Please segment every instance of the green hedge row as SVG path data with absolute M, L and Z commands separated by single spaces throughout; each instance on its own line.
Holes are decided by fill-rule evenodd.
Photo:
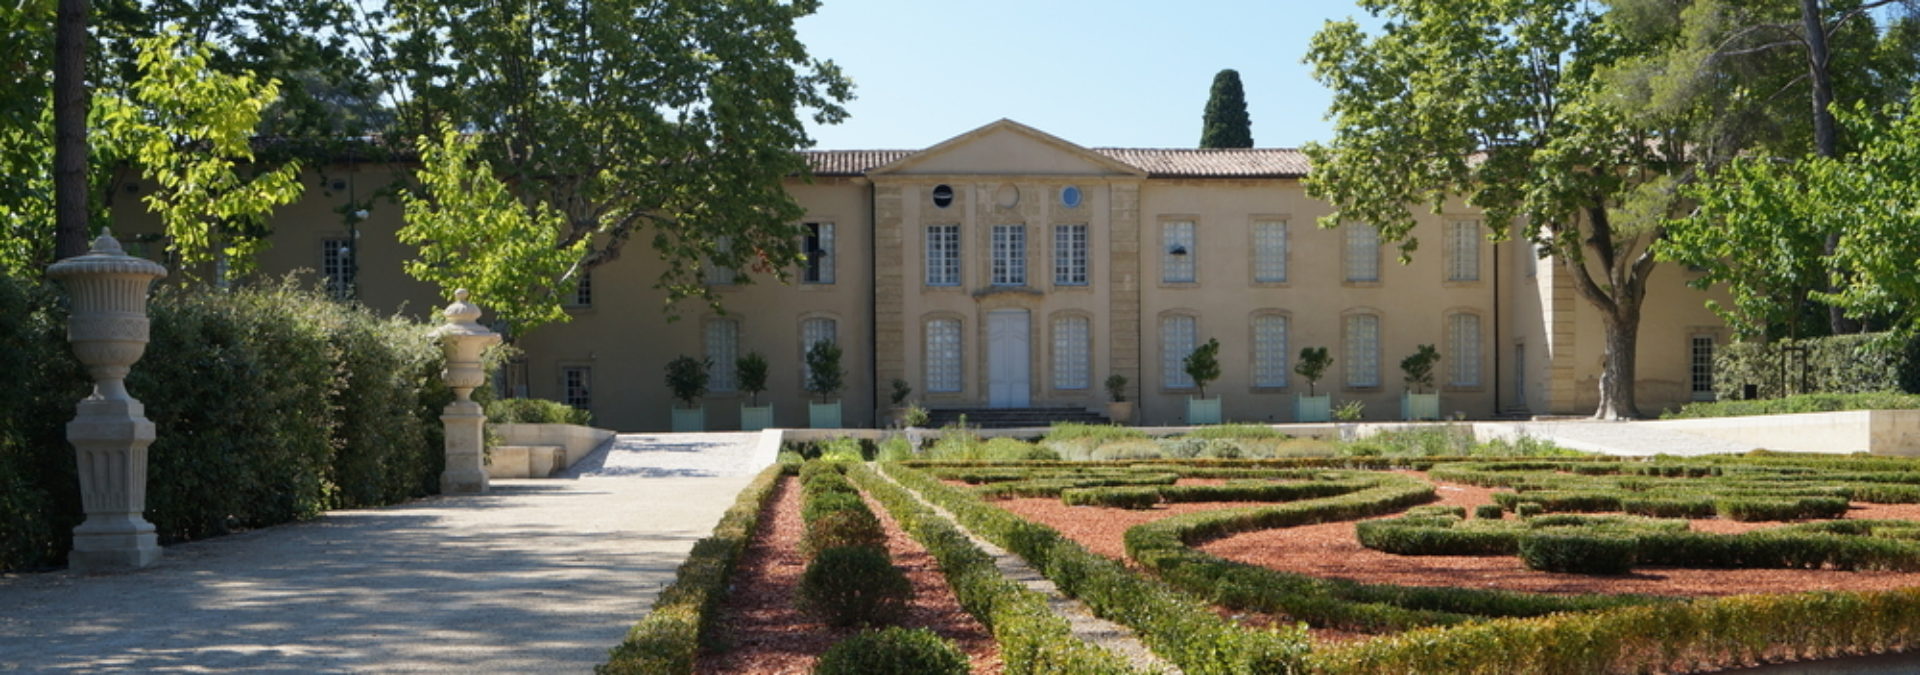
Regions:
M 726 591 L 736 563 L 757 528 L 761 513 L 781 476 L 793 470 L 792 464 L 777 464 L 758 474 L 721 518 L 710 536 L 695 543 L 686 561 L 678 569 L 675 581 L 660 592 L 647 616 L 636 624 L 620 645 L 611 650 L 608 662 L 595 667 L 595 673 L 653 675 L 692 673 L 701 642 L 714 618 L 714 611 Z
M 1348 494 L 1289 504 L 1203 512 L 1171 517 L 1130 529 L 1125 535 L 1129 556 L 1177 586 L 1231 608 L 1283 614 L 1318 626 L 1371 631 L 1453 624 L 1491 616 L 1527 616 L 1644 603 L 1651 599 L 1634 596 L 1559 596 L 1449 587 L 1411 587 L 1367 584 L 1295 574 L 1226 560 L 1192 548 L 1196 543 L 1241 532 L 1356 519 L 1401 509 L 1434 499 L 1433 486 L 1410 477 L 1389 474 L 1377 476 L 1374 486 Z
M 545 423 L 590 426 L 593 419 L 589 411 L 554 401 L 532 398 L 509 398 L 491 401 L 485 407 L 485 413 L 491 423 L 517 423 L 538 424 Z
M 1846 394 L 1895 391 L 1920 392 L 1920 340 L 1896 333 L 1872 333 L 1801 339 L 1786 339 L 1765 343 L 1735 343 L 1716 350 L 1713 379 L 1717 396 L 1724 401 L 1744 398 L 1745 385 L 1757 385 L 1759 399 L 1778 399 L 1792 393 Z M 1815 410 L 1781 410 L 1781 412 L 1811 412 Z M 1788 356 L 1787 350 L 1804 350 Z
M 1068 621 L 1051 610 L 1044 596 L 1004 577 L 991 558 L 950 522 L 911 496 L 906 490 L 864 466 L 851 468 L 848 475 L 886 508 L 896 521 L 934 556 L 961 605 L 992 632 L 1000 648 L 1002 661 L 1010 675 L 1044 674 L 1081 675 L 1118 675 L 1135 672 L 1121 657 L 1073 637 Z
M 1904 537 L 1915 525 L 1906 521 L 1842 521 L 1809 523 L 1740 534 L 1720 534 L 1689 531 L 1684 521 L 1661 521 L 1628 516 L 1543 515 L 1516 521 L 1462 520 L 1453 517 L 1413 516 L 1356 523 L 1356 536 L 1364 547 L 1400 555 L 1520 555 L 1530 568 L 1566 572 L 1618 573 L 1634 565 L 1703 568 L 1820 568 L 1909 571 L 1920 570 L 1920 544 Z
M 1532 618 L 1503 619 L 1452 627 L 1419 629 L 1315 651 L 1306 658 L 1308 671 L 1333 675 L 1372 673 L 1542 673 L 1688 672 L 1738 666 L 1780 658 L 1817 658 L 1874 653 L 1907 648 L 1920 639 L 1920 592 L 1919 588 L 1879 592 L 1816 592 L 1701 599 Z
M 126 380 L 159 433 L 149 452 L 146 516 L 166 544 L 311 517 L 326 509 L 391 503 L 435 492 L 443 463 L 441 410 L 453 397 L 441 380 L 442 356 L 426 324 L 372 314 L 287 285 L 220 292 L 161 287 L 150 303 L 151 343 Z M 70 546 L 71 529 L 82 517 L 72 451 L 63 431 L 88 383 L 65 342 L 66 312 L 61 294 L 44 285 L 0 277 L 0 372 L 9 373 L 8 387 L 0 388 L 0 569 L 35 568 L 59 563 Z M 482 386 L 475 398 L 485 401 L 489 389 Z
M 992 505 L 978 496 L 901 465 L 885 465 L 890 475 L 950 511 L 969 529 L 1019 555 L 1054 581 L 1063 592 L 1084 601 L 1100 616 L 1132 628 L 1158 654 L 1191 675 L 1292 672 L 1308 647 L 1303 628 L 1294 627 L 1265 631 L 1246 630 L 1214 614 L 1210 604 L 1136 573 L 1120 563 L 1090 552 L 1057 531 L 1026 520 Z

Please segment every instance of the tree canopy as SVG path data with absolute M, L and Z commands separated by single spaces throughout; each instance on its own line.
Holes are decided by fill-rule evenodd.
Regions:
M 1249 116 L 1242 83 L 1236 69 L 1223 69 L 1215 76 L 1203 117 L 1203 131 L 1200 143 L 1200 148 L 1253 148 Z

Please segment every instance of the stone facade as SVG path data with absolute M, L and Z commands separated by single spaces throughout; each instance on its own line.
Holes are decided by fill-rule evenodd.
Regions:
M 1308 389 L 1291 368 L 1302 347 L 1328 347 L 1336 361 L 1316 389 L 1338 403 L 1361 400 L 1370 419 L 1396 418 L 1404 387 L 1397 364 L 1420 344 L 1436 344 L 1444 358 L 1437 371 L 1442 415 L 1590 414 L 1603 355 L 1599 316 L 1574 294 L 1567 271 L 1522 243 L 1486 241 L 1483 227 L 1450 241 L 1479 215 L 1460 203 L 1420 217 L 1418 251 L 1402 266 L 1392 245 L 1356 248 L 1348 227 L 1322 229 L 1316 221 L 1332 209 L 1304 192 L 1306 160 L 1298 151 L 1086 148 L 1005 119 L 923 150 L 812 151 L 813 177 L 790 184 L 810 227 L 832 229 L 831 282 L 782 285 L 769 281 L 719 288 L 725 313 L 689 302 L 669 322 L 661 293 L 650 288 L 660 265 L 638 250 L 592 272 L 591 291 L 566 323 L 546 326 L 517 339 L 527 357 L 508 374 L 508 392 L 565 401 L 574 396 L 594 413 L 596 426 L 627 430 L 666 430 L 672 404 L 663 379 L 665 362 L 681 353 L 723 360 L 757 350 L 771 362 L 769 392 L 777 427 L 807 425 L 802 358 L 807 341 L 829 334 L 844 347 L 847 384 L 841 400 L 849 427 L 882 422 L 891 380 L 904 379 L 925 407 L 1068 406 L 1105 411 L 1107 376 L 1123 375 L 1140 424 L 1182 424 L 1192 389 L 1168 377 L 1180 343 L 1220 339 L 1224 377 L 1208 386 L 1229 421 L 1292 422 L 1292 399 Z M 1692 340 L 1725 336 L 1684 269 L 1664 265 L 1655 275 L 1640 335 L 1640 405 L 1649 413 L 1692 399 Z M 328 268 L 327 243 L 349 236 L 335 210 L 353 190 L 351 168 L 336 167 L 279 217 L 274 245 L 260 260 L 263 276 Z M 437 303 L 433 292 L 398 269 L 410 250 L 394 241 L 400 209 L 383 203 L 356 227 L 357 296 L 373 307 L 425 313 Z M 704 398 L 708 429 L 737 429 L 746 396 L 720 388 Z M 129 205 L 119 220 L 136 232 L 157 230 L 151 218 Z M 385 169 L 360 171 L 363 188 L 392 178 Z

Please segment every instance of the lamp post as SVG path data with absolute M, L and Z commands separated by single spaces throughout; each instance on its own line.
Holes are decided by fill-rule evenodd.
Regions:
M 487 492 L 489 479 L 483 464 L 485 415 L 481 407 L 470 399 L 471 392 L 486 381 L 479 357 L 484 349 L 501 341 L 500 335 L 477 323 L 482 310 L 467 301 L 470 294 L 465 288 L 455 291 L 455 301 L 442 312 L 448 322 L 435 331 L 446 357 L 445 380 L 457 398 L 444 409 L 446 466 L 441 478 L 442 494 L 477 494 Z
M 161 553 L 153 525 L 143 517 L 149 447 L 157 435 L 153 423 L 144 416 L 144 406 L 127 391 L 124 380 L 133 364 L 143 355 L 150 334 L 145 302 L 151 282 L 168 274 L 162 265 L 126 254 L 117 240 L 104 231 L 87 253 L 54 263 L 47 273 L 69 290 L 72 305 L 67 337 L 95 384 L 92 393 L 76 405 L 77 415 L 67 426 L 68 440 L 75 448 L 85 519 L 76 529 L 68 566 L 75 571 L 92 572 L 140 568 L 156 562 Z

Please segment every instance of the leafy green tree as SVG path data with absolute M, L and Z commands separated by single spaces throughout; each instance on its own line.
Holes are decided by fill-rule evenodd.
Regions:
M 0 63 L 15 65 L 0 69 L 0 272 L 37 270 L 53 258 L 51 182 L 52 151 L 51 82 L 55 4 L 50 0 L 19 3 L 13 11 L 0 12 Z
M 671 302 L 690 297 L 713 299 L 701 277 L 702 262 L 787 277 L 800 259 L 798 218 L 804 213 L 784 188 L 782 179 L 807 173 L 799 150 L 812 144 L 799 120 L 804 109 L 826 124 L 842 120 L 851 85 L 832 63 L 810 59 L 792 24 L 818 7 L 817 0 L 782 2 L 567 0 L 531 5 L 474 0 L 393 0 L 372 49 L 381 74 L 394 85 L 399 128 L 411 137 L 446 124 L 475 138 L 474 162 L 487 162 L 521 207 L 557 232 L 540 240 L 576 259 L 556 272 L 541 246 L 511 246 L 487 257 L 444 256 L 451 279 L 487 280 L 534 270 L 553 275 L 492 303 L 521 317 L 563 316 L 534 308 L 559 305 L 556 292 L 593 267 L 613 261 L 636 239 L 667 263 L 656 284 Z M 488 247 L 481 231 L 457 230 L 424 245 L 466 251 Z
M 1294 372 L 1307 379 L 1309 386 L 1309 396 L 1315 395 L 1315 386 L 1333 362 L 1327 347 L 1306 347 L 1301 350 Z
M 1205 343 L 1198 346 L 1183 358 L 1183 370 L 1193 380 L 1201 398 L 1205 398 L 1205 386 L 1220 377 L 1222 373 L 1217 357 L 1220 347 L 1217 339 L 1211 338 Z
M 1892 316 L 1908 329 L 1920 329 L 1920 278 L 1915 272 L 1920 252 L 1920 142 L 1920 96 L 1901 106 L 1892 106 L 1878 114 L 1859 104 L 1841 113 L 1837 119 L 1858 139 L 1858 150 L 1844 158 L 1813 157 L 1800 161 L 1807 188 L 1802 210 L 1846 224 L 1835 247 L 1833 267 L 1850 271 L 1835 293 L 1821 295 L 1856 316 Z
M 807 367 L 806 390 L 820 396 L 823 401 L 831 397 L 843 387 L 844 372 L 841 366 L 842 350 L 836 343 L 830 340 L 820 340 L 810 345 L 804 357 Z
M 1433 344 L 1422 344 L 1417 346 L 1416 352 L 1403 359 L 1399 365 L 1403 372 L 1404 379 L 1411 393 L 1418 394 L 1424 389 L 1432 389 L 1434 382 L 1434 368 L 1441 356 Z
M 1253 148 L 1249 117 L 1243 87 L 1237 71 L 1230 69 L 1223 69 L 1215 76 L 1203 117 L 1203 131 L 1199 148 Z
M 1627 40 L 1593 4 L 1577 0 L 1479 0 L 1471 2 L 1368 0 L 1361 5 L 1386 19 L 1381 35 L 1369 36 L 1352 21 L 1331 22 L 1313 39 L 1307 60 L 1334 94 L 1330 112 L 1337 128 L 1332 142 L 1307 146 L 1315 170 L 1306 180 L 1309 193 L 1332 202 L 1336 210 L 1320 222 L 1330 228 L 1349 221 L 1374 224 L 1385 239 L 1399 241 L 1403 262 L 1417 249 L 1414 209 L 1423 204 L 1437 212 L 1458 197 L 1484 211 L 1484 222 L 1495 238 L 1519 237 L 1550 252 L 1572 280 L 1575 291 L 1600 314 L 1606 346 L 1596 417 L 1611 419 L 1638 417 L 1634 388 L 1637 334 L 1648 281 L 1655 267 L 1654 244 L 1664 236 L 1664 222 L 1680 210 L 1676 190 L 1704 145 L 1693 138 L 1695 109 L 1656 111 L 1618 107 L 1620 83 L 1609 79 L 1614 67 L 1654 46 Z

